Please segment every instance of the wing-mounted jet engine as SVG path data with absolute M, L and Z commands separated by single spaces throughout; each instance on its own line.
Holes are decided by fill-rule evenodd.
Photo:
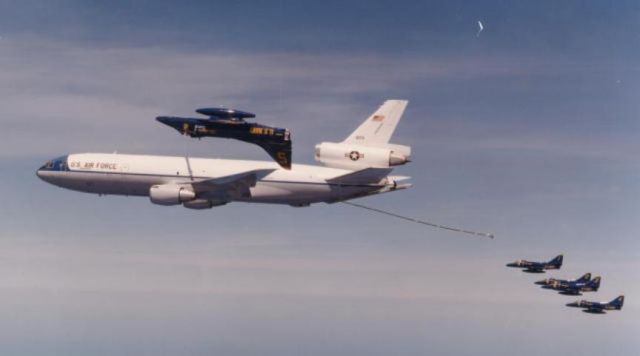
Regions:
M 255 114 L 238 110 L 214 107 L 197 109 L 196 112 L 209 118 L 189 118 L 166 116 L 160 116 L 155 118 L 160 122 L 174 128 L 182 134 L 195 138 L 210 137 L 230 138 L 258 145 L 262 148 L 281 166 L 286 169 L 291 169 L 292 146 L 291 135 L 289 129 L 273 127 L 245 121 L 245 119 L 255 118 Z

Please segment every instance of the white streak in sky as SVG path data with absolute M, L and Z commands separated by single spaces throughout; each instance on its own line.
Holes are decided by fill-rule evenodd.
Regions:
M 479 37 L 480 33 L 483 31 L 484 27 L 481 21 L 479 21 L 477 22 L 478 26 L 478 31 L 476 35 L 476 37 Z

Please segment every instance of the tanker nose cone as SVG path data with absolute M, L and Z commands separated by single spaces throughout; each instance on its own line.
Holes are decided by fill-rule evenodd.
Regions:
M 38 177 L 40 179 L 45 182 L 50 184 L 54 184 L 54 179 L 53 175 L 51 171 L 39 169 L 36 173 L 36 174 Z
M 42 180 L 48 183 L 53 183 L 54 178 L 55 179 L 69 170 L 67 163 L 67 156 L 62 156 L 57 158 L 50 160 L 45 163 L 36 171 L 36 175 Z
M 37 177 L 46 182 L 47 182 L 48 172 L 52 170 L 54 167 L 54 162 L 55 161 L 51 160 L 43 164 L 42 166 L 37 169 L 36 174 Z
M 50 169 L 46 168 L 45 169 L 46 164 L 42 166 L 44 167 L 39 168 L 36 172 L 36 176 L 43 181 L 49 183 L 51 183 L 51 178 L 52 174 Z

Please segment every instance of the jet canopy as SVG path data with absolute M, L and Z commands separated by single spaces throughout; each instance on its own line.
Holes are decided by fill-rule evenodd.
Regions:
M 243 120 L 246 118 L 255 118 L 256 115 L 252 113 L 243 111 L 225 108 L 215 107 L 210 108 L 201 108 L 196 110 L 197 113 L 207 116 L 212 120 L 223 119 L 228 119 Z

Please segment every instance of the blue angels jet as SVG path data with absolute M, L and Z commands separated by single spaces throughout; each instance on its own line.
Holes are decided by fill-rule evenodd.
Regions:
M 523 268 L 523 272 L 534 273 L 543 273 L 547 270 L 554 269 L 558 269 L 562 266 L 563 260 L 563 255 L 559 255 L 555 257 L 555 258 L 548 262 L 535 262 L 523 260 L 518 260 L 512 263 L 505 265 L 508 267 Z
M 562 283 L 583 282 L 587 282 L 591 280 L 591 273 L 585 273 L 584 275 L 576 279 L 572 280 L 566 280 L 553 278 L 549 278 L 535 282 L 536 285 L 540 285 L 545 286 L 550 285 L 557 282 L 558 283 Z
M 622 295 L 609 302 L 596 302 L 581 300 L 574 302 L 566 304 L 566 306 L 571 307 L 580 308 L 584 309 L 583 312 L 597 314 L 603 314 L 610 310 L 621 310 L 624 302 L 624 295 Z
M 601 277 L 598 276 L 589 281 L 569 281 L 564 283 L 559 281 L 552 282 L 548 285 L 542 286 L 542 288 L 556 290 L 561 294 L 570 295 L 581 295 L 582 292 L 594 292 L 598 290 L 600 285 Z
M 291 169 L 292 145 L 290 131 L 287 129 L 267 126 L 245 121 L 244 119 L 255 118 L 255 114 L 238 110 L 223 108 L 202 108 L 195 111 L 209 118 L 189 118 L 166 116 L 160 116 L 155 118 L 160 122 L 174 128 L 182 134 L 195 138 L 212 137 L 231 138 L 255 144 L 262 148 L 281 166 L 286 169 Z

